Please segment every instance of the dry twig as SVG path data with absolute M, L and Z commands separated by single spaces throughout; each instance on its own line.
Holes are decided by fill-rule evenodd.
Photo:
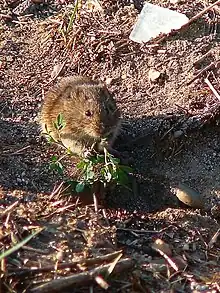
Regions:
M 218 100 L 219 104 L 220 102 L 220 96 L 217 91 L 213 86 L 209 80 L 208 78 L 204 78 L 206 79 L 204 80 L 207 85 L 208 85 L 210 89 Z
M 192 17 L 189 21 L 180 28 L 181 29 L 186 27 L 196 20 L 200 18 L 202 16 L 212 8 L 218 4 L 220 4 L 220 0 L 217 1 L 210 5 L 206 8 L 204 9 L 196 15 Z
M 112 253 L 94 258 L 83 259 L 75 261 L 73 261 L 69 263 L 59 263 L 57 266 L 57 270 L 67 269 L 71 269 L 75 268 L 80 265 L 89 266 L 100 264 L 104 264 L 103 263 L 112 261 L 122 253 L 121 249 L 120 251 L 116 251 Z M 33 275 L 41 274 L 42 273 L 53 272 L 54 270 L 54 266 L 52 265 L 53 266 L 40 267 L 42 268 L 34 269 L 23 269 L 13 270 L 13 272 L 9 273 L 10 277 L 14 276 L 22 278 Z
M 97 275 L 106 273 L 111 265 L 112 264 L 108 264 L 103 266 L 99 266 L 89 271 L 65 277 L 59 279 L 53 280 L 30 290 L 31 293 L 61 292 L 66 288 L 76 285 L 82 285 L 86 283 L 92 282 Z M 122 271 L 126 271 L 130 269 L 134 266 L 134 262 L 131 259 L 127 258 L 119 261 L 118 262 L 115 267 L 114 270 L 115 273 L 121 273 Z

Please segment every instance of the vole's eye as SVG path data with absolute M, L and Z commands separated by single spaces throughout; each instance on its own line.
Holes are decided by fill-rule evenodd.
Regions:
M 85 113 L 85 114 L 87 117 L 91 117 L 92 116 L 92 112 L 89 110 L 88 109 Z

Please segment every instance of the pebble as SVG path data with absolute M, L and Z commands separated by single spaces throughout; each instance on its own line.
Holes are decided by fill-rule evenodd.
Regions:
M 170 0 L 170 3 L 173 4 L 179 4 L 183 1 L 181 0 Z
M 196 191 L 190 187 L 185 184 L 181 183 L 180 183 L 178 187 L 177 189 L 176 187 L 176 195 L 179 200 L 185 204 L 193 208 L 204 208 L 204 201 L 201 195 Z
M 161 71 L 160 73 L 158 70 L 152 68 L 152 69 L 149 70 L 148 77 L 149 81 L 154 83 L 157 82 L 161 75 Z
M 170 248 L 169 244 L 165 243 L 163 240 L 158 238 L 158 240 L 157 238 L 153 244 L 152 243 L 152 248 L 156 250 L 158 249 L 160 250 L 167 255 L 170 256 L 172 255 L 172 252 Z
M 113 80 L 113 78 L 109 78 L 111 77 L 105 79 L 107 80 L 105 81 L 106 85 L 108 85 L 112 84 Z
M 176 138 L 181 137 L 182 136 L 184 132 L 182 130 L 178 130 L 176 131 L 175 131 L 173 135 L 175 139 Z

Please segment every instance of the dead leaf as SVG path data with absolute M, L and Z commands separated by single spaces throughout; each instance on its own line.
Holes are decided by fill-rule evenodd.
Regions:
M 53 79 L 58 76 L 63 74 L 64 72 L 64 67 L 63 63 L 61 64 L 57 64 L 55 65 L 51 74 L 51 78 Z

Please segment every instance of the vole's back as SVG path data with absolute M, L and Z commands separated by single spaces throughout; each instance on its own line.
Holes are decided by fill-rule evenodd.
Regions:
M 118 132 L 120 123 L 119 120 L 119 113 L 114 100 L 104 84 L 98 81 L 95 81 L 87 77 L 77 76 L 79 77 L 73 77 L 63 78 L 58 85 L 49 91 L 46 95 L 43 104 L 41 115 L 41 123 L 44 132 L 45 130 L 45 124 L 47 129 L 51 134 L 55 140 L 59 140 L 63 143 L 65 147 L 70 148 L 72 152 L 81 155 L 85 148 L 91 147 L 95 142 L 99 145 L 102 139 L 107 138 L 110 144 L 112 144 Z M 54 124 L 59 114 L 63 115 L 66 126 L 59 132 L 55 129 Z

